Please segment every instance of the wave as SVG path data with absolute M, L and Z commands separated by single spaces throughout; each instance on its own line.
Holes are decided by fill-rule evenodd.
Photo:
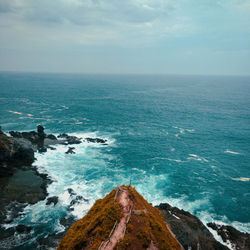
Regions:
M 9 110 L 8 112 L 15 114 L 22 115 L 22 113 L 21 112 Z
M 146 174 L 146 172 L 147 171 L 136 168 L 132 168 L 132 170 L 133 170 L 143 173 L 141 174 Z
M 56 145 L 56 150 L 49 149 L 45 154 L 40 154 L 36 153 L 37 160 L 34 164 L 40 173 L 47 173 L 53 181 L 47 188 L 48 193 L 48 197 L 55 196 L 59 197 L 57 205 L 46 205 L 47 200 L 41 201 L 33 205 L 27 205 L 23 212 L 21 217 L 17 218 L 11 225 L 22 224 L 29 225 L 35 228 L 47 228 L 46 234 L 63 232 L 64 228 L 60 223 L 61 218 L 67 216 L 72 216 L 78 219 L 85 215 L 97 199 L 101 198 L 114 188 L 122 184 L 129 184 L 130 178 L 126 169 L 126 171 L 117 164 L 114 171 L 114 164 L 117 160 L 110 150 L 112 147 L 116 147 L 116 141 L 113 134 L 96 131 L 89 133 L 73 133 L 69 134 L 82 138 L 82 143 L 74 145 L 76 154 L 65 154 L 69 145 Z M 154 205 L 162 203 L 168 203 L 181 209 L 184 209 L 198 216 L 205 225 L 207 222 L 218 221 L 234 226 L 239 230 L 244 231 L 249 231 L 250 227 L 249 223 L 231 222 L 225 217 L 219 217 L 213 213 L 213 209 L 208 196 L 194 201 L 190 201 L 187 196 L 183 195 L 177 198 L 167 197 L 164 193 L 166 183 L 171 183 L 167 174 L 155 174 L 147 175 L 145 170 L 138 168 L 133 168 L 132 179 L 132 185 L 150 202 Z M 107 145 L 95 143 L 89 143 L 83 139 L 89 137 L 100 137 L 107 140 Z M 206 161 L 206 159 L 194 154 L 189 154 L 190 159 Z M 158 158 L 178 162 L 182 160 L 168 158 Z
M 232 180 L 240 181 L 247 182 L 245 181 L 250 181 L 250 178 L 246 177 L 241 177 L 239 178 L 232 178 Z
M 199 161 L 208 162 L 208 160 L 206 158 L 198 156 L 199 155 L 193 154 L 189 154 L 190 157 L 186 158 L 190 160 L 195 160 Z
M 114 188 L 124 183 L 128 184 L 128 179 L 124 170 L 120 170 L 117 166 L 115 172 L 111 163 L 116 158 L 109 152 L 110 148 L 115 147 L 115 140 L 112 134 L 97 132 L 88 133 L 73 133 L 69 134 L 82 138 L 82 143 L 74 145 L 76 154 L 65 154 L 70 145 L 55 145 L 56 150 L 48 149 L 45 154 L 35 153 L 36 160 L 33 165 L 37 167 L 38 172 L 47 174 L 54 181 L 47 187 L 48 197 L 57 196 L 59 200 L 57 204 L 46 205 L 47 199 L 40 201 L 35 204 L 26 206 L 21 215 L 8 226 L 13 227 L 19 224 L 22 224 L 33 227 L 34 233 L 29 236 L 29 241 L 34 241 L 39 237 L 45 237 L 52 233 L 59 233 L 65 230 L 64 226 L 60 224 L 61 218 L 66 218 L 73 217 L 77 220 L 84 216 L 96 200 L 104 196 Z M 107 140 L 107 145 L 103 145 L 99 143 L 89 143 L 83 139 L 88 137 L 100 137 Z
M 227 149 L 227 150 L 224 151 L 224 153 L 234 154 L 235 155 L 239 155 L 240 153 L 239 152 L 235 152 Z
M 173 206 L 183 210 L 187 211 L 196 216 L 202 221 L 205 226 L 210 222 L 214 222 L 218 224 L 223 224 L 232 226 L 238 230 L 242 232 L 249 233 L 250 229 L 250 223 L 245 223 L 237 221 L 230 221 L 226 216 L 222 216 L 215 213 L 213 206 L 210 201 L 209 194 L 210 193 L 204 194 L 204 198 L 191 201 L 188 196 L 182 195 L 177 198 L 172 197 L 164 195 L 164 188 L 159 188 L 159 183 L 166 181 L 170 183 L 168 179 L 168 175 L 161 175 L 157 175 L 145 176 L 141 182 L 142 183 L 135 183 L 136 188 L 145 198 L 155 206 L 161 203 L 167 203 Z M 207 227 L 210 232 L 223 244 L 226 245 L 223 241 L 219 235 L 209 227 Z M 229 248 L 232 247 L 228 244 L 226 244 Z
M 195 129 L 185 129 L 177 126 L 173 126 L 173 128 L 178 129 L 180 133 L 181 134 L 185 134 L 185 132 L 194 133 L 195 131 Z

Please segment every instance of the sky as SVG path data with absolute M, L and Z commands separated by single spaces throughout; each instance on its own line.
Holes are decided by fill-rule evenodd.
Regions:
M 0 71 L 48 72 L 127 74 L 189 74 L 222 75 L 250 75 L 250 0 L 110 0 L 0 0 Z

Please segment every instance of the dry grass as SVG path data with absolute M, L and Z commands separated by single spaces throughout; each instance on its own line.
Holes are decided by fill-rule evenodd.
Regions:
M 147 249 L 152 241 L 157 248 L 166 250 L 181 249 L 179 244 L 166 227 L 166 223 L 160 211 L 152 206 L 133 188 L 129 186 L 126 186 L 130 193 L 129 197 L 133 203 L 134 207 L 134 210 L 140 210 L 141 214 L 137 215 L 132 212 L 130 220 L 128 224 L 125 236 L 115 247 L 116 250 L 122 250 L 126 249 L 133 250 Z M 114 202 L 115 190 L 114 190 L 101 200 L 97 200 L 88 213 L 80 220 L 75 223 L 69 230 L 58 246 L 58 249 L 98 249 L 102 241 L 107 240 L 109 234 L 116 220 L 120 221 L 121 215 L 119 203 Z

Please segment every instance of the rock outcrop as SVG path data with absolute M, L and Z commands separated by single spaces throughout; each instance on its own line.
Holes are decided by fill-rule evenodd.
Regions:
M 229 248 L 221 244 L 215 240 L 213 236 L 201 221 L 195 216 L 183 210 L 181 210 L 175 207 L 170 206 L 170 205 L 166 203 L 162 204 L 156 207 L 162 212 L 165 219 L 170 225 L 171 229 L 185 249 L 216 250 L 225 250 Z
M 88 137 L 84 139 L 76 136 L 72 136 L 65 133 L 60 134 L 56 137 L 55 135 L 51 134 L 47 134 L 44 132 L 44 128 L 41 124 L 37 126 L 37 131 L 21 132 L 15 131 L 11 131 L 9 132 L 10 134 L 16 142 L 27 147 L 31 148 L 36 151 L 37 150 L 42 153 L 47 151 L 48 148 L 53 148 L 52 145 L 60 144 L 67 145 L 79 144 L 82 143 L 82 140 L 86 140 L 88 142 L 95 143 L 99 143 L 105 145 L 107 145 L 107 140 L 100 138 L 90 138 Z M 69 148 L 70 150 L 66 153 L 71 153 L 75 154 L 71 147 Z
M 236 250 L 243 250 L 250 249 L 250 235 L 246 233 L 243 233 L 230 226 L 226 225 L 220 225 L 213 223 L 208 223 L 207 225 L 212 228 L 212 229 L 217 231 L 218 235 L 220 235 L 224 242 L 226 243 L 230 243 L 231 246 Z
M 96 201 L 95 203 L 85 216 L 70 227 L 65 236 L 61 241 L 57 249 L 100 249 L 104 250 L 117 249 L 129 249 L 133 250 L 146 249 L 183 249 L 181 245 L 176 238 L 165 221 L 161 213 L 157 208 L 153 207 L 133 188 L 129 186 L 122 186 L 110 192 L 105 198 Z
M 34 152 L 31 147 L 30 148 L 27 144 L 23 145 L 19 143 L 12 138 L 8 136 L 2 132 L 1 127 L 0 130 L 0 177 L 4 177 L 9 176 L 13 174 L 13 167 L 31 165 L 33 162 L 35 158 L 34 157 Z

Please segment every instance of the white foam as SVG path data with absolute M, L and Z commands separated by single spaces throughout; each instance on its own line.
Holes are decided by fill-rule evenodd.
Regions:
M 177 126 L 173 126 L 173 128 L 178 129 L 179 129 L 180 134 L 185 134 L 186 131 L 190 133 L 196 132 L 195 131 L 195 129 L 185 129 Z
M 72 215 L 79 219 L 83 217 L 97 199 L 101 198 L 115 187 L 124 183 L 128 180 L 124 170 L 119 170 L 119 166 L 114 170 L 113 165 L 109 166 L 109 162 L 114 160 L 114 156 L 108 152 L 110 147 L 115 147 L 115 140 L 111 134 L 106 133 L 102 134 L 98 131 L 89 133 L 78 133 L 70 134 L 82 138 L 83 143 L 74 145 L 76 154 L 65 154 L 69 146 L 67 145 L 53 145 L 57 150 L 48 149 L 45 154 L 35 153 L 36 160 L 34 164 L 39 172 L 48 174 L 53 181 L 47 188 L 48 197 L 54 196 L 58 196 L 58 202 L 54 207 L 54 204 L 46 205 L 47 199 L 39 202 L 33 205 L 27 205 L 23 211 L 23 215 L 14 221 L 11 226 L 22 223 L 27 225 L 52 224 L 54 232 L 61 232 L 65 228 L 58 222 L 63 214 Z M 90 137 L 94 138 L 99 137 L 107 140 L 107 145 L 103 145 L 99 143 L 89 143 L 83 138 Z M 73 189 L 71 195 L 68 189 Z
M 15 114 L 22 115 L 22 113 L 20 112 L 9 110 L 8 112 Z
M 189 160 L 195 160 L 199 161 L 208 162 L 208 160 L 203 157 L 201 157 L 195 154 L 189 154 L 190 157 L 186 158 Z
M 203 223 L 213 235 L 217 241 L 219 241 L 221 244 L 225 245 L 230 249 L 235 250 L 235 248 L 228 240 L 226 243 L 222 240 L 221 236 L 218 235 L 216 230 L 214 230 L 206 225 L 208 224 L 206 223 L 212 222 L 219 225 L 228 225 L 232 226 L 238 230 L 242 232 L 244 232 L 249 233 L 250 229 L 250 223 L 244 223 L 236 221 L 231 221 L 225 216 L 219 216 L 213 213 L 209 213 L 206 211 L 200 211 L 197 215 Z
M 182 160 L 169 158 L 166 158 L 167 160 L 177 162 L 179 163 L 183 161 Z
M 147 173 L 146 172 L 146 171 L 136 168 L 133 168 L 131 169 L 142 173 L 143 174 Z
M 250 178 L 246 177 L 241 177 L 239 178 L 232 178 L 232 180 L 240 181 L 247 182 L 245 181 L 250 181 Z
M 190 133 L 196 132 L 195 131 L 195 129 L 187 129 L 186 131 Z
M 152 159 L 166 160 L 170 161 L 179 162 L 177 163 L 184 162 L 182 160 L 178 159 L 174 159 L 166 157 L 153 157 Z
M 239 155 L 241 153 L 232 151 L 228 149 L 223 152 L 225 153 L 234 154 L 235 155 Z

